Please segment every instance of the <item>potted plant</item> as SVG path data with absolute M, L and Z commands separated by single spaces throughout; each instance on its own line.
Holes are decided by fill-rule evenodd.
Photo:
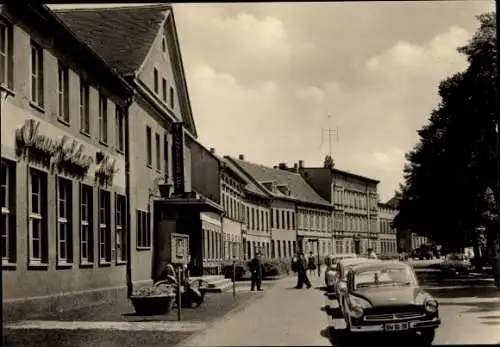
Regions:
M 135 311 L 137 315 L 145 316 L 166 314 L 171 310 L 175 300 L 175 289 L 170 285 L 160 285 L 162 286 L 145 287 L 135 290 L 130 298 L 134 307 Z

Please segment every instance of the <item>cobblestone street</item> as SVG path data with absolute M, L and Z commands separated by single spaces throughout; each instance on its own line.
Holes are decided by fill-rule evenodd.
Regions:
M 214 346 L 251 345 L 255 346 L 270 345 L 290 346 L 297 345 L 307 345 L 326 346 L 331 345 L 326 337 L 322 337 L 322 332 L 327 326 L 327 317 L 321 309 L 325 304 L 325 298 L 322 292 L 314 288 L 319 286 L 320 282 L 317 276 L 310 276 L 313 288 L 298 290 L 293 288 L 296 283 L 296 277 L 292 276 L 282 280 L 267 291 L 263 297 L 244 309 L 234 314 L 229 315 L 205 331 L 183 342 L 182 346 Z

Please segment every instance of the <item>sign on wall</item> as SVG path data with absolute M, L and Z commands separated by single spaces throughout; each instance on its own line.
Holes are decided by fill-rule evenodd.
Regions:
M 172 124 L 172 156 L 173 170 L 174 192 L 176 194 L 182 194 L 185 192 L 184 161 L 184 131 L 182 122 L 177 122 Z

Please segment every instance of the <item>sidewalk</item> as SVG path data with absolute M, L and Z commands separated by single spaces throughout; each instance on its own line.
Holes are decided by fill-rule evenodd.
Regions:
M 327 325 L 327 316 L 321 309 L 325 304 L 325 298 L 322 291 L 315 289 L 321 285 L 320 280 L 316 275 L 310 278 L 313 285 L 311 289 L 298 290 L 293 288 L 296 283 L 296 276 L 291 276 L 278 281 L 275 286 L 264 292 L 264 296 L 249 306 L 238 312 L 229 315 L 206 330 L 182 342 L 179 346 L 254 346 L 264 345 L 283 346 L 315 345 L 320 346 L 330 346 L 329 340 L 321 335 Z

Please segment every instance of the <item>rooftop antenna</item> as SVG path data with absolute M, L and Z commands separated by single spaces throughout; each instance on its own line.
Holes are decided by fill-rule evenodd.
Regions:
M 332 116 L 328 114 L 329 126 L 327 129 L 322 129 L 322 135 L 321 140 L 322 145 L 327 139 L 329 147 L 329 151 L 328 153 L 331 157 L 332 155 L 332 143 L 334 140 L 337 144 L 339 141 L 339 132 L 338 127 L 333 128 L 329 125 L 331 125 L 331 122 Z M 326 134 L 327 138 L 325 140 L 325 136 Z

